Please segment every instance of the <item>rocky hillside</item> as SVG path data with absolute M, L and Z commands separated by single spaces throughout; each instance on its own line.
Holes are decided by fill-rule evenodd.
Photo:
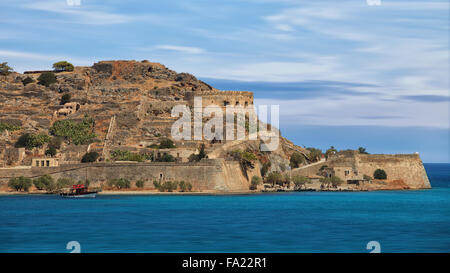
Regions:
M 27 133 L 51 135 L 51 129 L 55 122 L 63 120 L 71 120 L 78 124 L 87 118 L 93 119 L 92 133 L 96 136 L 89 141 L 78 143 L 71 141 L 64 141 L 55 156 L 61 159 L 61 162 L 78 162 L 87 151 L 96 151 L 103 156 L 99 160 L 109 160 L 111 151 L 117 149 L 141 152 L 156 147 L 163 138 L 170 138 L 171 125 L 177 119 L 170 116 L 172 106 L 182 104 L 192 106 L 191 97 L 201 96 L 215 102 L 228 102 L 235 99 L 237 103 L 253 104 L 253 94 L 249 92 L 226 92 L 218 90 L 189 74 L 176 72 L 167 68 L 162 64 L 145 61 L 101 61 L 90 67 L 75 67 L 74 71 L 55 73 L 57 81 L 46 86 L 38 83 L 38 78 L 44 72 L 40 71 L 22 74 L 13 72 L 7 76 L 0 76 L 0 160 L 0 166 L 29 165 L 32 157 L 43 156 L 48 144 L 25 151 L 25 156 L 12 159 L 7 155 L 22 135 Z M 209 154 L 224 158 L 228 150 L 237 148 L 244 149 L 250 147 L 255 148 L 254 143 L 241 142 L 231 143 L 224 149 L 224 143 L 216 144 L 206 141 L 185 141 L 174 143 L 178 149 L 185 149 L 187 154 L 194 153 L 201 143 L 205 143 Z M 280 148 L 272 154 L 264 155 L 265 160 L 274 160 L 274 169 L 287 167 L 290 154 L 298 150 L 307 156 L 308 151 L 282 138 Z

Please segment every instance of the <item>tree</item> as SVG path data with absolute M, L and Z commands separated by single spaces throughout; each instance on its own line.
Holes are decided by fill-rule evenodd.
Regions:
M 57 80 L 55 74 L 52 72 L 43 72 L 38 78 L 38 84 L 43 85 L 47 87 L 48 87 L 52 84 L 57 82 Z
M 305 163 L 305 159 L 303 155 L 302 154 L 298 152 L 293 152 L 290 158 L 290 167 L 293 168 L 298 168 L 300 165 L 301 164 Z
M 108 181 L 108 186 L 119 189 L 130 188 L 131 186 L 131 184 L 129 180 L 124 178 L 117 178 Z
M 155 186 L 159 191 L 163 192 L 167 190 L 169 192 L 171 192 L 177 189 L 179 183 L 175 181 L 165 181 L 167 182 L 155 184 L 155 182 L 154 182 Z
M 37 134 L 24 133 L 26 134 L 21 135 L 15 144 L 15 148 L 20 148 L 24 147 L 29 150 L 30 150 L 36 147 L 41 147 L 46 143 L 50 141 L 50 137 L 48 135 L 44 134 L 40 134 L 36 135 Z
M 65 188 L 70 186 L 74 184 L 74 181 L 72 179 L 68 178 L 59 178 L 56 183 L 56 188 L 59 189 Z
M 309 156 L 309 160 L 313 162 L 316 162 L 320 160 L 322 156 L 322 150 L 310 147 L 306 149 L 310 151 Z
M 139 179 L 136 183 L 136 187 L 140 188 L 144 188 L 144 183 L 145 185 L 144 181 L 140 180 Z
M 191 162 L 198 162 L 202 159 L 207 157 L 207 155 L 205 151 L 205 144 L 201 144 L 200 151 L 199 149 L 199 154 L 191 154 L 188 159 L 190 163 Z
M 261 176 L 264 177 L 265 177 L 265 176 L 268 172 L 268 171 L 271 166 L 271 162 L 269 161 L 264 163 L 263 164 L 263 165 L 261 169 Z
M 13 70 L 10 66 L 9 67 L 7 62 L 2 62 L 4 63 L 0 63 L 0 75 L 5 76 L 9 75 L 9 74 L 14 71 Z
M 84 163 L 89 163 L 96 162 L 96 161 L 99 157 L 100 156 L 97 152 L 93 151 L 94 152 L 87 152 L 82 158 L 81 162 Z
M 27 78 L 26 76 L 26 78 L 22 80 L 23 85 L 25 86 L 30 83 L 34 82 L 34 78 L 33 80 L 32 78 L 28 76 Z
M 71 95 L 69 94 L 64 94 L 61 98 L 60 105 L 63 105 L 69 102 L 70 102 L 71 98 Z
M 290 188 L 291 181 L 291 177 L 290 174 L 286 173 L 283 176 L 283 186 L 286 185 L 287 185 L 288 188 Z
M 45 156 L 46 155 L 53 157 L 57 154 L 57 150 L 53 147 L 49 147 L 45 152 Z
M 292 178 L 293 182 L 295 186 L 295 187 L 300 189 L 308 183 L 310 182 L 310 179 L 304 176 L 294 175 Z
M 367 149 L 363 147 L 359 147 L 358 150 L 360 154 L 370 154 L 365 150 Z
M 385 171 L 382 169 L 377 169 L 376 171 L 375 169 L 374 176 L 373 174 L 374 179 L 378 179 L 382 180 L 387 179 L 387 175 Z
M 74 66 L 70 63 L 66 61 L 61 61 L 53 64 L 53 69 L 54 67 L 55 71 L 60 72 L 66 71 L 69 72 L 74 70 Z
M 282 184 L 283 182 L 283 176 L 278 172 L 272 172 L 267 176 L 266 180 L 267 182 L 272 184 L 272 186 L 275 186 L 275 184 Z
M 261 183 L 261 178 L 257 176 L 253 176 L 251 181 L 250 190 L 256 190 L 258 185 L 262 184 Z
M 57 187 L 53 179 L 50 175 L 44 175 L 34 180 L 33 183 L 38 190 L 45 190 L 48 192 L 53 192 Z
M 8 183 L 8 187 L 9 187 L 17 191 L 22 191 L 20 190 L 27 191 L 28 191 L 32 184 L 32 180 L 30 178 L 26 178 L 22 176 L 20 177 L 11 178 Z
M 367 181 L 371 181 L 372 179 L 373 178 L 365 174 L 363 175 L 363 179 Z
M 62 144 L 63 139 L 60 137 L 52 137 L 48 145 L 49 148 L 60 149 Z
M 161 184 L 160 182 L 155 180 L 154 182 L 153 180 L 153 184 L 156 189 L 160 190 Z
M 336 176 L 332 176 L 331 178 L 330 176 L 330 181 L 331 185 L 335 188 L 338 186 L 339 186 L 344 183 L 344 181 L 338 177 Z
M 167 138 L 163 138 L 160 142 L 159 147 L 159 149 L 162 149 L 175 148 L 174 142 L 171 140 Z
M 185 192 L 187 190 L 187 186 L 185 182 L 184 181 L 180 181 L 179 184 L 180 190 L 181 192 Z
M 155 159 L 155 162 L 175 162 L 176 160 L 172 155 L 168 154 L 165 154 L 159 158 Z
M 333 155 L 337 153 L 337 150 L 333 147 L 335 146 L 331 146 L 326 152 L 325 154 L 325 158 L 328 159 L 330 155 Z

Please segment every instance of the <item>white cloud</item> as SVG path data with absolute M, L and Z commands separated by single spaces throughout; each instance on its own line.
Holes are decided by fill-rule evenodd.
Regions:
M 21 5 L 22 8 L 54 13 L 58 13 L 66 16 L 70 16 L 71 21 L 74 23 L 87 24 L 100 25 L 121 24 L 128 23 L 134 21 L 138 19 L 138 17 L 134 16 L 120 14 L 107 11 L 102 7 L 94 6 L 89 6 L 85 4 L 78 6 L 73 6 L 67 5 L 66 1 L 33 1 L 32 3 L 28 3 Z M 64 22 L 70 21 L 67 18 Z M 151 19 L 149 15 L 147 19 Z
M 256 99 L 255 104 L 280 105 L 280 120 L 281 126 L 321 125 L 330 126 L 394 126 L 398 127 L 417 126 L 443 128 L 449 128 L 449 112 L 448 101 L 437 102 L 404 101 L 396 99 L 389 99 L 355 96 L 343 96 L 338 100 L 324 97 L 312 99 L 296 100 Z
M 201 54 L 205 53 L 205 50 L 201 48 L 195 47 L 184 46 L 170 45 L 158 45 L 152 48 L 162 50 L 172 51 L 189 54 Z

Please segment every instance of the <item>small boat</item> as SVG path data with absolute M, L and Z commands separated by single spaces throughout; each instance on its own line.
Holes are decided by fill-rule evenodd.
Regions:
M 96 190 L 91 190 L 83 184 L 76 184 L 78 185 L 73 185 L 71 189 L 67 192 L 63 192 L 59 194 L 63 197 L 72 198 L 92 198 L 96 197 L 96 195 L 100 190 L 94 189 Z

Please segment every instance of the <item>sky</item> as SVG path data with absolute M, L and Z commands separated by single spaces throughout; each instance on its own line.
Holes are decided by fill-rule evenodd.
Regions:
M 282 134 L 302 146 L 326 149 L 332 145 L 339 149 L 355 149 L 362 145 L 371 153 L 412 153 L 419 152 L 424 162 L 450 162 L 449 25 L 449 1 L 385 0 L 185 0 L 146 1 L 128 0 L 0 0 L 0 62 L 7 62 L 17 71 L 48 69 L 55 61 L 66 60 L 76 65 L 90 65 L 101 60 L 123 59 L 148 60 L 161 63 L 178 72 L 188 72 L 219 89 L 253 91 L 256 104 L 280 105 L 280 126 Z

